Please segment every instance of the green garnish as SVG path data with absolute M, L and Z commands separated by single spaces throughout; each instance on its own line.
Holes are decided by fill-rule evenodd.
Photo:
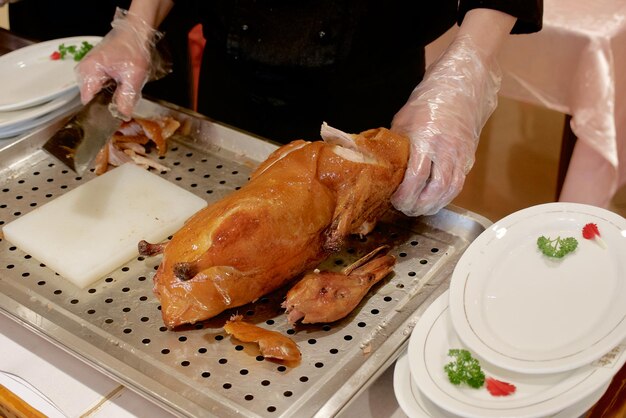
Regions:
M 86 41 L 83 41 L 78 49 L 75 45 L 66 46 L 63 43 L 59 45 L 58 51 L 60 55 L 60 59 L 65 59 L 69 55 L 73 56 L 74 61 L 80 61 L 93 47 L 93 45 Z
M 557 258 L 561 258 L 568 254 L 572 252 L 576 249 L 578 245 L 578 241 L 572 237 L 563 238 L 558 237 L 554 239 L 550 239 L 549 237 L 542 236 L 537 239 L 537 245 L 543 254 L 549 257 Z
M 469 351 L 464 349 L 450 349 L 447 356 L 455 357 L 455 360 L 445 365 L 443 370 L 446 372 L 451 383 L 455 385 L 459 385 L 464 382 L 473 388 L 479 388 L 483 386 L 485 379 L 485 375 L 477 359 L 473 358 Z

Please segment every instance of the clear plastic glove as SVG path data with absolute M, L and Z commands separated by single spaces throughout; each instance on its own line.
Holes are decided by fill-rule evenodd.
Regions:
M 414 90 L 406 103 L 393 118 L 391 129 L 406 135 L 411 139 L 411 151 L 407 169 L 403 181 L 390 200 L 394 207 L 409 216 L 430 215 L 435 213 L 454 199 L 462 189 L 465 178 L 472 166 L 481 130 L 497 105 L 497 93 L 500 87 L 501 76 L 496 61 L 485 59 L 468 34 L 456 38 L 440 58 L 427 69 L 424 79 Z
M 137 16 L 122 9 L 117 8 L 112 25 L 112 29 L 80 62 L 75 69 L 83 103 L 88 103 L 109 79 L 116 80 L 117 88 L 113 97 L 112 112 L 120 114 L 123 118 L 127 119 L 131 117 L 135 105 L 141 97 L 141 90 L 148 80 L 160 78 L 170 71 L 169 66 L 156 51 L 156 43 L 161 39 L 163 35 Z

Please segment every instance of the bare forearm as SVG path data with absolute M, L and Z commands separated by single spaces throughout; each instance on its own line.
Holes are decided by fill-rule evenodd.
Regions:
M 516 21 L 515 17 L 496 10 L 477 8 L 469 11 L 465 16 L 458 32 L 457 37 L 465 35 L 470 35 L 474 43 L 485 57 L 490 58 L 496 56 L 502 44 L 509 34 Z

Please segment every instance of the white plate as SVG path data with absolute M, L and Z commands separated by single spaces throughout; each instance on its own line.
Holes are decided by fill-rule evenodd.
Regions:
M 37 389 L 25 380 L 13 374 L 6 372 L 0 372 L 0 385 L 5 387 L 29 405 L 50 418 L 65 418 L 65 416 L 57 406 Z
M 510 417 L 523 418 L 544 417 L 570 407 L 605 386 L 620 369 L 626 360 L 626 342 L 618 346 L 596 363 L 573 370 L 556 374 L 540 375 L 521 374 L 496 367 L 472 353 L 479 361 L 486 376 L 514 384 L 517 388 L 514 394 L 504 397 L 493 397 L 485 388 L 473 389 L 466 385 L 456 386 L 449 382 L 443 366 L 453 360 L 447 355 L 450 348 L 466 348 L 460 341 L 451 324 L 448 305 L 449 293 L 445 292 L 430 306 L 419 320 L 410 338 L 408 353 L 411 374 L 421 392 L 438 406 L 449 412 L 463 417 L 482 418 L 505 418 Z
M 504 218 L 482 233 L 468 248 L 459 261 L 453 273 L 450 288 L 450 310 L 454 327 L 462 341 L 476 353 L 493 364 L 510 370 L 534 374 L 553 373 L 574 369 L 598 359 L 626 338 L 626 224 L 626 220 L 617 214 L 593 206 L 570 203 L 550 203 L 521 210 Z M 575 237 L 579 244 L 575 251 L 561 259 L 553 259 L 542 254 L 535 243 L 541 235 L 552 237 Z M 596 223 L 606 245 L 605 249 L 596 242 L 582 238 L 582 227 L 588 223 Z
M 396 362 L 394 370 L 394 392 L 397 400 L 403 412 L 410 418 L 458 418 L 458 416 L 448 412 L 439 407 L 422 394 L 410 373 L 408 356 L 405 351 Z M 553 415 L 549 418 L 567 418 L 580 417 L 599 401 L 610 385 L 610 382 L 573 405 Z
M 428 418 L 432 417 L 439 418 L 457 418 L 457 416 L 446 411 L 439 407 L 424 396 L 417 386 L 412 377 L 409 367 L 409 362 L 406 350 L 396 361 L 394 372 L 394 392 L 399 405 L 404 413 L 411 418 Z
M 80 105 L 80 100 L 79 96 L 75 96 L 64 106 L 51 112 L 37 118 L 28 120 L 28 121 L 21 123 L 16 126 L 3 129 L 0 129 L 0 139 L 13 137 L 19 135 L 55 119 L 75 106 Z
M 0 111 L 8 111 L 26 108 L 51 100 L 69 91 L 77 86 L 74 73 L 74 68 L 77 63 L 72 58 L 61 60 L 53 60 L 49 57 L 63 42 L 66 46 L 73 45 L 79 46 L 81 42 L 86 41 L 94 45 L 103 38 L 94 36 L 83 36 L 57 39 L 31 45 L 11 52 L 0 57 L 0 107 Z
M 44 115 L 61 107 L 68 103 L 78 95 L 78 89 L 76 88 L 65 94 L 45 103 L 35 106 L 23 109 L 12 111 L 0 112 L 0 131 L 18 127 L 21 124 Z

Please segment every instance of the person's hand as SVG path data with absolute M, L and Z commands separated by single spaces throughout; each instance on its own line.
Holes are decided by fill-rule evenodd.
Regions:
M 134 107 L 140 98 L 142 88 L 149 79 L 159 78 L 169 71 L 166 64 L 156 52 L 155 44 L 163 35 L 140 18 L 133 14 L 118 8 L 112 23 L 112 29 L 80 62 L 75 69 L 83 103 L 89 102 L 108 80 L 112 79 L 116 81 L 117 86 L 113 99 L 112 110 L 127 119 L 131 117 Z
M 500 72 L 494 60 L 487 59 L 478 49 L 468 34 L 456 38 L 440 58 L 429 67 L 422 82 L 415 88 L 407 102 L 393 118 L 391 129 L 408 136 L 411 141 L 411 151 L 407 169 L 403 180 L 391 199 L 393 206 L 409 216 L 432 215 L 452 201 L 462 189 L 466 175 L 472 167 L 481 129 L 497 105 L 497 95 L 500 85 Z

